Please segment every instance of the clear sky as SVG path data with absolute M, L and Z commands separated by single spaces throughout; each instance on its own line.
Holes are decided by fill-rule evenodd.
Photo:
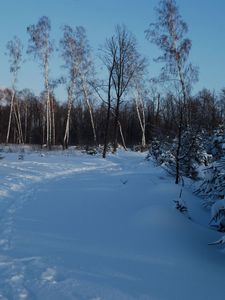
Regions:
M 36 23 L 41 16 L 45 15 L 50 18 L 52 26 L 52 35 L 56 45 L 61 35 L 61 27 L 66 24 L 73 26 L 81 25 L 86 28 L 89 41 L 92 48 L 96 55 L 98 49 L 104 42 L 106 38 L 112 35 L 116 24 L 125 24 L 135 35 L 138 41 L 139 51 L 149 59 L 149 76 L 156 75 L 160 67 L 153 62 L 153 58 L 159 55 L 158 49 L 145 39 L 144 31 L 150 22 L 154 22 L 155 18 L 154 8 L 158 2 L 157 0 L 6 0 L 0 0 L 1 7 L 0 46 L 0 86 L 10 86 L 10 79 L 8 59 L 4 54 L 6 51 L 6 43 L 16 34 L 24 44 L 24 52 L 26 51 L 28 38 L 26 31 L 27 26 Z M 205 87 L 219 92 L 221 88 L 225 87 L 225 0 L 177 0 L 181 15 L 188 25 L 189 29 L 188 37 L 191 39 L 193 44 L 190 57 L 191 62 L 199 67 L 200 71 L 199 77 L 199 81 L 195 88 L 195 92 Z M 37 63 L 28 60 L 24 64 L 20 72 L 19 77 L 18 88 L 21 89 L 27 87 L 39 94 L 43 87 L 43 81 L 40 70 Z M 51 77 L 54 78 L 59 75 L 61 62 L 57 53 L 51 63 Z M 62 92 L 58 91 L 58 97 L 63 98 L 64 97 Z

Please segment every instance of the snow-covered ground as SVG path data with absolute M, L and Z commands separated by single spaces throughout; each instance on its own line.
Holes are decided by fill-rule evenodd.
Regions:
M 41 155 L 37 152 L 25 153 L 24 160 L 18 160 L 18 153 L 4 153 L 4 159 L 0 160 L 0 299 L 19 300 L 25 299 L 56 300 L 72 299 L 87 300 L 142 300 L 211 299 L 222 300 L 225 296 L 225 256 L 222 249 L 207 244 L 220 238 L 221 234 L 208 228 L 209 214 L 202 209 L 199 199 L 193 196 L 189 190 L 184 190 L 183 197 L 189 209 L 189 218 L 175 210 L 173 200 L 178 198 L 180 189 L 162 168 L 154 166 L 153 162 L 144 160 L 146 154 L 122 152 L 110 156 L 105 160 L 97 156 L 89 156 L 80 152 L 48 153 Z

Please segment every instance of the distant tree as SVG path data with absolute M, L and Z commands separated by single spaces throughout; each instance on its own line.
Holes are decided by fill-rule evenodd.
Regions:
M 146 37 L 151 42 L 157 45 L 162 52 L 162 55 L 155 60 L 164 64 L 161 74 L 161 80 L 172 83 L 174 88 L 177 93 L 176 99 L 179 112 L 179 118 L 177 123 L 178 129 L 178 133 L 176 156 L 176 183 L 178 183 L 180 178 L 180 159 L 181 161 L 180 153 L 182 141 L 182 132 L 188 121 L 188 115 L 186 110 L 188 99 L 192 85 L 197 79 L 197 69 L 188 62 L 189 53 L 191 48 L 191 39 L 185 38 L 188 28 L 186 23 L 182 19 L 175 1 L 173 0 L 161 0 L 156 10 L 157 20 L 155 23 L 151 23 L 146 31 Z
M 18 79 L 18 73 L 21 67 L 22 59 L 22 53 L 23 47 L 21 42 L 19 38 L 15 37 L 7 43 L 7 53 L 9 57 L 10 68 L 10 72 L 12 75 L 12 84 L 11 99 L 10 110 L 6 140 L 6 144 L 8 144 L 9 140 L 10 133 L 12 120 L 12 116 L 14 116 L 17 128 L 18 136 L 18 141 L 19 143 L 23 143 L 23 135 L 21 123 L 20 111 L 17 99 L 16 98 L 16 83 Z
M 135 37 L 129 32 L 125 26 L 116 25 L 115 34 L 111 38 L 107 39 L 105 44 L 104 51 L 104 61 L 106 66 L 108 70 L 112 70 L 111 79 L 112 85 L 114 92 L 115 103 L 112 110 L 114 117 L 113 140 L 113 151 L 115 152 L 117 148 L 118 144 L 118 133 L 120 130 L 122 141 L 125 147 L 122 133 L 122 129 L 120 121 L 120 106 L 124 99 L 124 95 L 128 92 L 128 90 L 131 85 L 131 81 L 141 72 L 142 72 L 145 65 L 145 61 L 140 55 L 137 50 L 137 45 Z
M 212 133 L 213 130 L 219 126 L 220 123 L 224 121 L 223 116 L 221 116 L 221 112 L 219 112 L 219 107 L 217 102 L 217 97 L 214 92 L 211 91 L 207 89 L 203 89 L 196 95 L 195 100 L 196 101 L 198 106 L 197 108 L 198 116 L 194 119 L 197 119 L 202 128 L 206 129 L 208 133 Z M 224 103 L 221 107 L 222 109 L 223 107 Z
M 27 53 L 33 55 L 34 58 L 39 60 L 41 67 L 43 71 L 46 100 L 45 107 L 46 105 L 46 144 L 48 148 L 51 148 L 52 142 L 52 109 L 50 96 L 49 77 L 49 60 L 51 55 L 53 51 L 53 43 L 50 38 L 51 25 L 48 17 L 44 16 L 39 19 L 36 25 L 31 25 L 27 27 L 27 31 L 29 35 L 29 43 Z M 44 130 L 43 135 L 44 137 Z
M 110 132 L 109 133 L 110 127 L 111 115 L 112 111 L 113 91 L 112 93 L 113 87 L 113 73 L 115 68 L 116 58 L 116 49 L 114 49 L 114 51 L 109 53 L 107 50 L 110 48 L 109 44 L 109 40 L 107 39 L 104 46 L 101 50 L 101 53 L 100 58 L 105 66 L 107 70 L 107 79 L 105 83 L 103 79 L 100 83 L 96 84 L 96 82 L 93 86 L 98 95 L 103 102 L 103 107 L 104 109 L 106 105 L 106 117 L 104 121 L 104 129 L 103 148 L 103 152 L 102 157 L 105 158 L 107 153 L 109 140 Z M 100 88 L 106 96 L 102 96 L 99 90 Z
M 91 89 L 95 80 L 94 67 L 91 55 L 90 47 L 87 38 L 86 31 L 84 27 L 80 27 L 79 34 L 80 35 L 79 40 L 81 51 L 80 49 L 81 55 L 82 60 L 81 58 L 79 69 L 79 85 L 81 89 L 82 94 L 89 113 L 92 131 L 94 144 L 97 144 L 97 137 L 95 125 L 93 109 L 93 105 L 91 102 L 91 98 L 92 94 Z

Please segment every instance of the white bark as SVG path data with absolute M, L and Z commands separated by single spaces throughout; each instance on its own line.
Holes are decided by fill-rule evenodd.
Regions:
M 144 148 L 146 147 L 146 139 L 145 134 L 146 122 L 145 117 L 144 104 L 139 92 L 138 91 L 135 97 L 135 104 L 138 118 L 141 129 L 142 135 L 142 141 L 141 145 L 143 149 Z
M 95 145 L 97 143 L 97 139 L 95 127 L 93 115 L 93 113 L 90 101 L 89 100 L 88 91 L 87 87 L 86 82 L 83 76 L 82 77 L 82 87 L 84 95 L 85 100 L 87 105 L 90 116 L 91 123 L 93 134 L 94 141 Z
M 54 100 L 52 97 L 51 102 L 52 118 L 52 144 L 55 145 L 56 143 L 56 139 L 55 124 L 55 111 L 54 104 Z
M 14 103 L 14 91 L 13 91 L 11 99 L 10 110 L 8 125 L 7 135 L 6 140 L 6 144 L 8 144 L 9 140 L 9 138 L 11 127 L 12 116 Z
M 18 135 L 18 141 L 19 143 L 23 143 L 23 135 L 21 121 L 20 113 L 18 105 L 18 103 L 16 103 L 16 99 L 15 98 L 16 92 L 14 87 L 13 87 L 12 92 L 11 98 L 10 111 L 8 125 L 6 141 L 6 144 L 8 144 L 10 135 L 12 119 L 13 114 L 14 115 L 16 123 Z M 14 86 L 14 84 L 12 85 Z
M 125 151 L 127 151 L 127 146 L 126 148 L 125 140 L 123 135 L 122 128 L 120 121 L 118 121 L 118 124 L 121 137 L 123 148 L 124 146 Z
M 52 120 L 51 103 L 50 99 L 49 82 L 48 75 L 49 71 L 48 58 L 48 53 L 45 53 L 44 72 L 45 84 L 46 102 L 46 125 L 47 129 L 46 140 L 46 144 L 48 148 L 50 148 L 52 143 Z M 48 50 L 48 47 L 47 48 Z
M 19 143 L 24 143 L 22 128 L 21 119 L 19 106 L 17 101 L 15 98 L 14 104 L 14 112 L 17 124 L 18 131 L 18 135 Z M 15 93 L 14 96 L 15 97 Z
M 67 147 L 69 142 L 70 132 L 70 119 L 71 113 L 73 102 L 73 93 L 71 88 L 69 88 L 68 91 L 68 104 L 67 117 L 65 130 L 63 142 L 65 148 L 65 146 Z

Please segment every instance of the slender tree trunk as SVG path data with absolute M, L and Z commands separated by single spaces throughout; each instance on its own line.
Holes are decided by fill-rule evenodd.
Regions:
M 24 143 L 23 133 L 22 129 L 21 118 L 20 111 L 17 99 L 15 97 L 14 106 L 14 110 L 15 110 L 14 112 L 16 117 L 18 130 L 19 138 L 19 143 Z
M 72 90 L 70 87 L 68 90 L 68 104 L 67 115 L 65 131 L 64 135 L 63 144 L 63 148 L 66 149 L 68 148 L 70 133 L 70 119 L 72 107 L 73 102 L 72 99 L 73 95 L 72 94 Z
M 113 148 L 113 152 L 114 154 L 117 150 L 118 146 L 118 130 L 120 133 L 122 143 L 122 145 L 127 152 L 127 150 L 126 145 L 123 133 L 121 124 L 119 120 L 119 107 L 117 107 L 116 111 L 114 115 L 115 115 L 114 124 L 114 139 Z
M 10 111 L 8 125 L 6 140 L 6 144 L 8 144 L 9 140 L 10 133 L 11 127 L 12 117 L 14 102 L 14 97 L 15 95 L 13 90 L 11 98 Z
M 181 70 L 181 66 L 179 61 L 177 59 L 177 64 L 179 79 L 181 86 L 182 93 L 183 97 L 183 102 L 182 104 L 180 100 L 179 102 L 180 114 L 179 126 L 178 133 L 178 140 L 176 152 L 176 176 L 175 183 L 177 184 L 179 183 L 180 175 L 180 153 L 182 145 L 182 135 L 184 124 L 185 122 L 187 126 L 187 120 L 185 112 L 184 113 L 184 108 L 186 105 L 187 94 L 186 87 L 182 71 Z
M 42 145 L 46 144 L 45 143 L 46 137 L 46 115 L 47 107 L 46 102 L 43 106 L 44 110 L 43 108 L 42 123 Z
M 126 146 L 124 137 L 121 124 L 119 120 L 118 122 L 118 125 L 121 137 L 123 147 L 125 150 L 126 151 L 127 151 L 127 147 Z
M 82 78 L 82 87 L 84 94 L 85 99 L 88 109 L 90 117 L 92 129 L 93 134 L 94 144 L 98 145 L 97 144 L 97 139 L 95 127 L 94 121 L 92 108 L 89 100 L 88 93 L 86 85 L 85 80 L 86 79 Z
M 49 128 L 50 130 L 49 125 L 49 105 L 48 100 L 48 96 L 47 94 L 46 105 L 46 144 L 48 149 L 50 147 L 49 132 Z
M 143 119 L 142 124 L 143 124 L 142 139 L 142 144 L 143 150 L 145 149 L 146 145 L 146 138 L 145 134 L 146 124 L 145 111 L 143 101 L 142 103 L 142 107 L 141 105 L 142 109 L 142 121 Z
M 51 103 L 52 119 L 52 144 L 55 145 L 56 143 L 56 138 L 55 133 L 56 135 L 55 128 L 55 109 L 54 100 L 55 99 L 51 98 Z
M 45 87 L 46 101 L 46 125 L 47 129 L 46 138 L 46 144 L 48 149 L 51 149 L 52 139 L 52 120 L 51 103 L 49 85 L 48 72 L 49 74 L 48 58 L 48 54 L 46 54 L 44 66 Z
M 111 86 L 112 74 L 113 66 L 110 71 L 108 85 L 107 108 L 106 124 L 105 126 L 104 143 L 103 154 L 103 158 L 106 158 L 107 149 L 108 145 L 109 133 L 110 113 L 111 109 Z
M 10 134 L 12 119 L 12 115 L 14 115 L 17 128 L 18 136 L 18 141 L 19 143 L 23 143 L 23 136 L 21 122 L 20 114 L 18 104 L 16 103 L 15 94 L 16 96 L 15 88 L 14 90 L 13 88 L 11 97 L 10 112 L 8 126 L 7 132 L 6 143 L 7 145 L 9 141 L 9 138 Z
M 20 130 L 19 121 L 17 113 L 15 104 L 15 100 L 14 99 L 13 111 L 16 124 L 17 131 L 18 137 L 18 143 L 20 144 L 22 143 Z
M 24 142 L 26 145 L 27 141 L 27 135 L 28 121 L 28 107 L 27 102 L 26 100 L 25 107 L 25 114 L 24 129 Z
M 70 130 L 70 117 L 72 104 L 70 102 L 68 105 L 67 117 L 65 130 L 63 142 L 63 146 L 66 150 L 68 147 L 69 142 Z
M 106 123 L 105 127 L 104 140 L 103 155 L 103 158 L 106 158 L 107 149 L 108 147 L 109 131 L 110 114 L 111 107 L 111 103 L 112 102 L 108 101 L 107 110 Z
M 182 145 L 182 141 L 183 123 L 183 111 L 182 104 L 179 109 L 180 109 L 180 117 L 178 131 L 178 139 L 176 153 L 175 161 L 176 165 L 176 174 L 175 183 L 178 184 L 180 179 L 180 161 L 181 159 L 180 154 Z
M 145 129 L 146 124 L 145 119 L 145 115 L 143 102 L 138 95 L 137 97 L 136 95 L 135 99 L 136 109 L 140 126 L 141 128 L 142 135 L 142 139 L 141 148 L 144 150 L 146 146 Z M 140 111 L 141 108 L 141 113 Z
M 115 112 L 114 123 L 113 141 L 113 152 L 114 154 L 117 150 L 118 144 L 118 130 L 119 114 L 119 101 L 117 101 L 117 104 Z

